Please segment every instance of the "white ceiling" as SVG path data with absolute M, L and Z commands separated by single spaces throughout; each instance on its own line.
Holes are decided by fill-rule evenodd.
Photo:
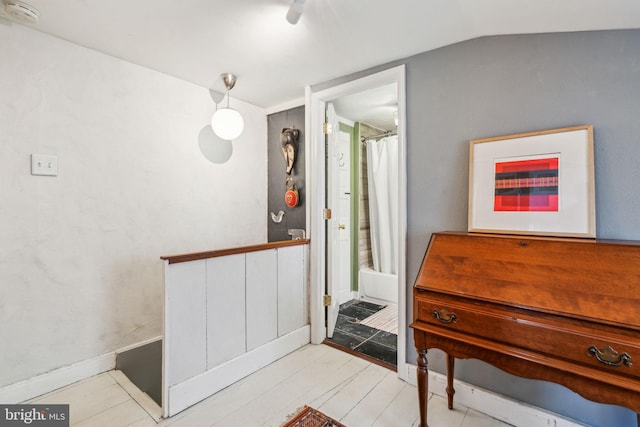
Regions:
M 336 112 L 341 118 L 345 118 L 354 122 L 363 122 L 384 131 L 392 131 L 396 130 L 396 125 L 394 119 L 394 111 L 397 111 L 397 84 L 394 83 L 347 96 L 342 97 L 332 102 Z
M 238 75 L 238 82 L 231 96 L 266 108 L 304 98 L 304 86 L 323 82 L 371 67 L 461 41 L 487 35 L 613 29 L 640 28 L 640 0 L 307 0 L 303 16 L 295 27 L 284 19 L 291 0 L 25 0 L 39 11 L 40 21 L 32 28 L 220 92 L 224 90 L 218 74 L 229 71 Z

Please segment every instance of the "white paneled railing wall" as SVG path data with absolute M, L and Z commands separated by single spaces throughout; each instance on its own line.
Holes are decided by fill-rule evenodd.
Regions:
M 240 379 L 310 342 L 308 311 L 307 260 L 308 240 L 272 243 L 212 252 L 165 257 L 165 283 L 163 361 L 163 411 L 165 417 L 170 417 Z

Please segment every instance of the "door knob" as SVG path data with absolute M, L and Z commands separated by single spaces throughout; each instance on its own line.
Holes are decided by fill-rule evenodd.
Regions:
M 340 224 L 339 227 L 339 229 L 346 229 L 346 224 Z

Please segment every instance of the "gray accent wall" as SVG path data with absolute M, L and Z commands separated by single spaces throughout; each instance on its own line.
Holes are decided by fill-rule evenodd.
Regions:
M 411 289 L 423 257 L 431 233 L 444 230 L 467 230 L 469 140 L 473 139 L 576 125 L 589 124 L 594 125 L 597 238 L 640 240 L 640 54 L 640 30 L 608 31 L 484 37 L 442 48 L 316 86 L 313 90 L 319 90 L 400 64 L 406 64 L 408 217 L 407 265 L 408 313 L 412 313 Z M 477 360 L 462 360 L 456 364 L 456 378 L 594 426 L 625 427 L 637 425 L 635 414 L 624 408 L 587 401 L 564 387 L 551 383 L 518 378 Z M 430 369 L 445 373 L 444 354 L 432 349 L 429 353 Z M 407 360 L 415 364 L 416 352 L 409 332 Z
M 640 239 L 640 92 L 640 30 L 487 37 L 468 41 L 407 59 L 408 246 L 407 250 L 408 288 L 415 279 L 431 233 L 443 230 L 465 230 L 467 226 L 469 140 L 479 138 L 591 123 L 594 127 L 597 237 L 609 239 Z M 457 363 L 456 375 L 459 379 L 553 411 L 595 426 L 618 427 L 635 425 L 635 415 L 629 410 L 590 402 L 559 385 L 514 377 L 479 361 L 471 360 Z M 445 373 L 444 356 L 431 350 L 430 363 L 432 369 Z M 414 362 L 416 354 L 410 339 L 409 360 Z
M 268 115 L 267 119 L 268 135 L 268 216 L 267 220 L 268 226 L 268 242 L 290 240 L 291 236 L 287 234 L 288 229 L 306 229 L 306 199 L 305 164 L 305 106 L 295 108 Z M 299 195 L 299 206 L 292 208 L 287 207 L 284 200 L 286 176 L 286 164 L 281 150 L 280 135 L 282 128 L 292 128 L 299 129 L 298 150 L 293 169 L 290 176 L 295 180 Z M 277 213 L 281 210 L 285 212 L 282 222 L 276 223 L 272 221 L 271 212 Z

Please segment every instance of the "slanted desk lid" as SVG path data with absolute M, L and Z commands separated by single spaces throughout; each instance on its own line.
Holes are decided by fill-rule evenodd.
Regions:
M 640 245 L 636 242 L 603 242 L 594 240 L 494 235 L 467 233 L 434 233 L 432 237 L 415 284 L 416 288 L 422 288 L 459 296 L 465 296 L 509 305 L 607 322 L 640 329 Z

